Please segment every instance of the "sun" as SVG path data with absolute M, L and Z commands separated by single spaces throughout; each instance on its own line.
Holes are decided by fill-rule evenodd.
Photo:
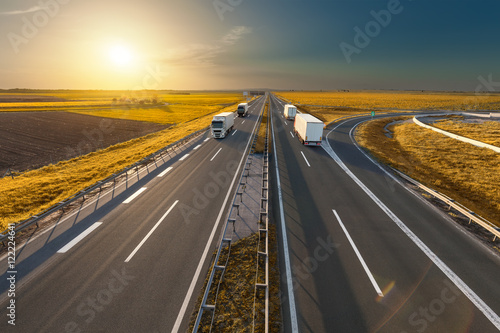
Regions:
M 122 67 L 127 66 L 132 64 L 134 56 L 132 50 L 128 47 L 126 45 L 120 44 L 116 44 L 109 47 L 109 51 L 108 53 L 110 60 L 114 65 Z

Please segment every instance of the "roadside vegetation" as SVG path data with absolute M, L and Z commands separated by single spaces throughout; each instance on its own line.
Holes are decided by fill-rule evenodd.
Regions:
M 476 147 L 413 124 L 410 117 L 374 120 L 360 125 L 356 132 L 356 138 L 360 145 L 367 149 L 379 160 L 399 170 L 422 183 L 451 197 L 483 217 L 500 226 L 500 154 L 488 149 Z
M 199 106 L 192 105 L 171 109 L 170 121 L 175 121 L 176 125 L 152 134 L 125 142 L 76 158 L 23 173 L 14 178 L 7 177 L 0 179 L 0 230 L 6 230 L 8 223 L 17 223 L 48 208 L 57 203 L 136 162 L 171 143 L 180 139 L 188 134 L 209 126 L 212 117 L 215 113 L 235 110 L 237 102 L 241 101 L 241 95 L 235 103 L 225 107 L 221 105 Z M 149 121 L 158 116 L 151 111 L 152 115 L 148 115 L 148 112 L 138 112 L 134 117 L 129 115 L 129 119 Z M 227 102 L 229 97 L 225 96 L 222 101 Z M 236 98 L 234 94 L 229 100 Z M 218 98 L 211 101 L 219 102 Z
M 266 103 L 265 107 L 264 108 L 262 120 L 259 127 L 257 134 L 257 140 L 255 148 L 255 153 L 264 153 L 265 143 L 266 132 L 268 116 L 269 103 Z

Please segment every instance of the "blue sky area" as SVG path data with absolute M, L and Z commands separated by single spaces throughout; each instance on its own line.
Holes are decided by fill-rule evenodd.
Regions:
M 114 0 L 100 1 L 94 0 L 3 0 L 0 4 L 0 88 L 134 89 L 145 85 L 143 78 L 151 71 L 157 73 L 156 89 L 242 89 L 254 87 L 281 89 L 384 89 L 475 90 L 481 82 L 478 77 L 491 78 L 490 89 L 500 90 L 500 75 L 498 34 L 500 30 L 500 1 L 363 0 Z M 129 49 L 131 60 L 119 66 L 108 59 L 109 49 L 118 44 Z M 30 23 L 36 27 L 36 33 L 29 29 Z

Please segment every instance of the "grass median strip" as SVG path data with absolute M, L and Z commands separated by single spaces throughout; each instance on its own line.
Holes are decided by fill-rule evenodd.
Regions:
M 253 313 L 258 242 L 259 234 L 254 234 L 231 244 L 231 254 L 219 290 L 213 323 L 212 332 L 251 332 L 253 323 L 252 317 Z M 280 295 L 278 259 L 277 248 L 276 229 L 275 225 L 269 225 L 269 244 L 270 248 L 269 263 L 269 274 L 270 284 L 269 293 L 270 297 L 269 314 L 269 332 L 281 332 Z M 200 324 L 199 332 L 210 332 L 211 315 L 210 311 L 206 311 Z M 197 313 L 203 297 L 203 293 L 201 293 L 191 320 L 189 332 L 193 329 Z M 255 321 L 255 332 L 264 332 L 264 323 Z M 264 309 L 264 299 L 258 300 L 257 309 Z M 208 301 L 210 302 L 215 299 L 215 292 L 211 291 Z M 227 253 L 221 253 L 222 258 L 227 257 Z M 204 291 L 208 280 L 208 276 L 205 282 Z

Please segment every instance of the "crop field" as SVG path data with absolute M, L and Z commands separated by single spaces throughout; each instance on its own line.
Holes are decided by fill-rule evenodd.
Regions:
M 55 90 L 53 91 L 33 90 L 28 90 L 24 92 L 17 92 L 18 90 L 8 91 L 0 92 L 0 109 L 19 107 L 51 107 L 60 105 L 65 106 L 75 106 L 99 104 L 108 104 L 113 105 L 114 99 L 120 104 L 120 100 L 137 100 L 149 98 L 157 98 L 161 103 L 176 104 L 209 105 L 232 104 L 242 100 L 242 94 L 239 92 L 187 92 L 165 91 L 78 91 Z
M 193 132 L 209 126 L 213 114 L 226 111 L 235 111 L 237 103 L 243 101 L 243 95 L 235 93 L 205 93 L 182 94 L 164 93 L 179 103 L 174 105 L 128 105 L 124 108 L 104 109 L 100 107 L 81 109 L 68 108 L 65 112 L 0 112 L 5 121 L 0 120 L 0 146 L 2 157 L 2 170 L 12 168 L 21 170 L 46 165 L 37 169 L 25 172 L 13 178 L 4 176 L 0 181 L 0 230 L 4 230 L 9 223 L 16 223 L 38 213 L 89 186 L 117 172 L 173 142 Z M 76 92 L 58 91 L 46 93 L 55 98 L 76 98 L 90 94 L 90 98 L 108 98 L 118 94 L 107 92 Z M 44 94 L 37 90 L 36 95 Z M 39 100 L 38 96 L 30 100 Z M 25 102 L 28 108 L 31 102 Z
M 479 148 L 467 143 L 461 142 L 417 125 L 410 122 L 397 123 L 387 126 L 392 135 L 386 135 L 384 128 L 394 120 L 402 120 L 406 118 L 392 119 L 375 120 L 362 124 L 356 132 L 356 138 L 361 145 L 368 150 L 379 160 L 396 168 L 422 183 L 451 197 L 492 222 L 500 226 L 500 154 L 484 148 Z
M 79 110 L 71 110 L 71 112 L 82 114 L 110 118 L 152 122 L 160 124 L 179 124 L 217 111 L 221 109 L 221 105 L 204 105 L 182 104 L 177 104 L 175 105 L 163 105 L 154 107 L 144 106 L 141 107 L 137 106 L 121 108 L 111 108 L 103 109 L 99 108 Z
M 157 124 L 127 120 L 111 119 L 106 119 L 73 113 L 63 112 L 30 112 L 0 113 L 0 176 L 4 175 L 9 169 L 21 172 L 70 159 L 132 139 L 165 129 L 168 125 Z
M 477 122 L 465 121 L 465 117 L 455 117 L 437 122 L 431 125 L 449 132 L 476 140 L 499 147 L 500 147 L 500 121 L 493 121 Z
M 308 91 L 294 91 L 292 92 L 277 92 L 276 94 L 291 103 L 296 104 L 306 111 L 316 115 L 324 121 L 329 122 L 341 117 L 356 114 L 369 112 L 373 110 L 386 112 L 412 110 L 469 110 L 473 109 L 488 110 L 500 110 L 500 94 L 485 94 L 437 92 L 412 92 L 396 91 L 392 92 L 384 91 L 324 91 L 320 92 Z

